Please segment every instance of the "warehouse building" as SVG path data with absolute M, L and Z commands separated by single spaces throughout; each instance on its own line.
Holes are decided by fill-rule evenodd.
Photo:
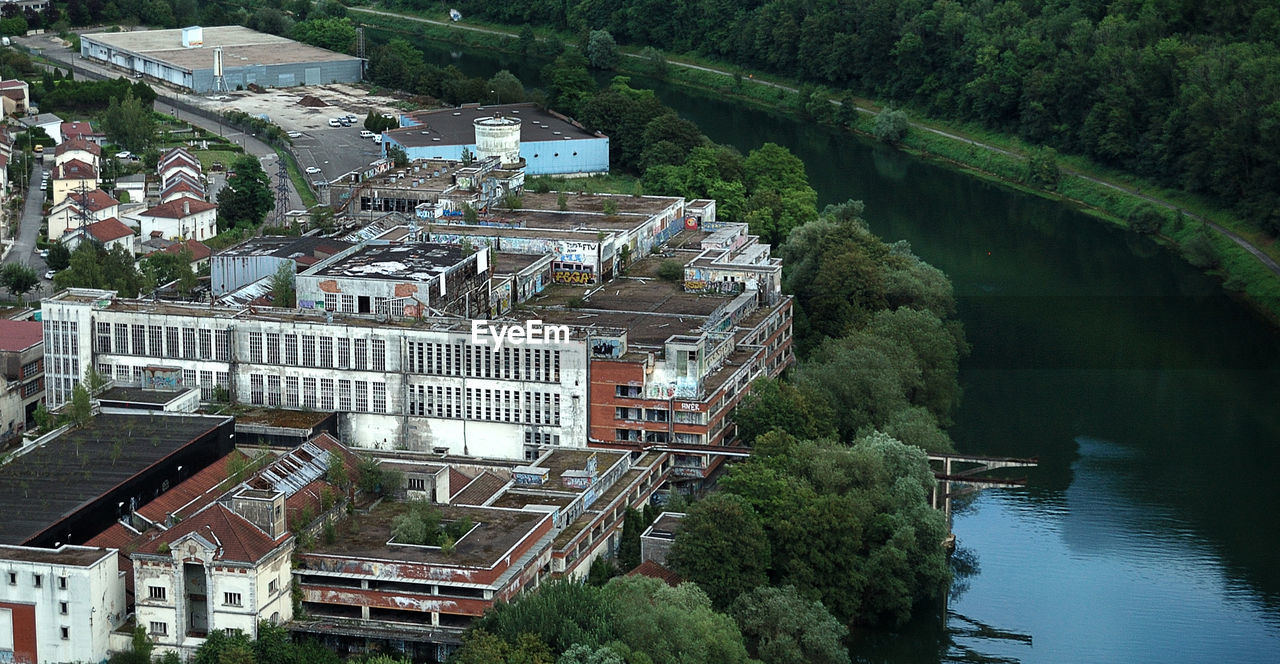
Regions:
M 464 149 L 477 157 L 500 156 L 504 169 L 514 164 L 516 158 L 522 160 L 527 175 L 587 175 L 609 173 L 609 138 L 601 133 L 589 131 L 579 123 L 554 111 L 541 109 L 532 102 L 491 106 L 467 105 L 458 108 L 422 111 L 401 115 L 400 128 L 383 132 L 383 156 L 392 145 L 403 148 L 410 160 L 462 160 Z
M 281 87 L 359 82 L 362 78 L 363 60 L 239 26 L 218 26 L 214 27 L 86 34 L 81 36 L 81 55 L 125 70 L 129 72 L 200 93 L 234 89 L 254 84 L 264 87 Z

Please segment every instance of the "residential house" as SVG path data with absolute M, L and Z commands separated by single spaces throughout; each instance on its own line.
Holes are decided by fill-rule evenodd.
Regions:
M 171 244 L 163 250 L 167 253 L 175 254 L 179 254 L 185 251 L 189 252 L 191 257 L 191 267 L 194 272 L 198 273 L 207 266 L 209 265 L 212 251 L 208 246 L 194 239 L 188 239 L 183 242 Z
M 21 124 L 29 128 L 40 128 L 48 135 L 55 145 L 62 142 L 61 127 L 63 123 L 62 119 L 55 115 L 50 113 L 41 113 L 37 115 L 24 117 L 19 120 Z
M 159 231 L 162 237 L 170 239 L 184 239 L 206 240 L 216 235 L 216 227 L 217 205 L 201 200 L 183 197 L 165 202 L 137 214 L 143 238 L 151 237 L 154 232 Z
M 63 142 L 73 139 L 80 139 L 101 146 L 105 141 L 105 136 L 103 133 L 94 131 L 89 122 L 83 121 L 73 121 L 69 122 L 63 122 L 60 128 Z
M 0 81 L 0 117 L 7 117 L 15 115 L 25 115 L 30 107 L 30 98 L 29 85 L 26 81 L 14 79 Z
M 63 201 L 68 195 L 81 190 L 93 190 L 99 186 L 98 169 L 91 164 L 77 159 L 71 159 L 53 167 L 51 176 L 53 193 L 53 202 L 56 204 Z
M 82 241 L 92 241 L 109 251 L 116 247 L 121 247 L 131 254 L 135 254 L 135 236 L 132 229 L 113 216 L 103 220 L 94 222 L 83 227 L 69 231 L 62 237 L 61 241 L 73 251 Z
M 120 216 L 119 202 L 103 191 L 97 188 L 84 192 L 74 192 L 54 205 L 48 216 L 48 237 L 50 241 L 59 241 L 69 231 L 91 223 Z
M 101 168 L 101 147 L 78 136 L 64 139 L 55 149 L 55 166 L 74 160 L 79 160 L 89 164 L 96 168 Z

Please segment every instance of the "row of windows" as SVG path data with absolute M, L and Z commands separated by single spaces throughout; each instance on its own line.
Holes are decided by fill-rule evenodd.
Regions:
M 230 331 L 187 327 L 98 322 L 95 343 L 95 352 L 163 358 L 173 358 L 230 361 Z
M 542 349 L 507 347 L 501 349 L 457 343 L 443 343 L 408 341 L 407 346 L 406 369 L 409 373 L 547 382 L 558 382 L 560 378 L 561 351 Z
M 229 390 L 229 372 L 199 370 L 183 370 L 180 384 L 185 387 L 199 387 L 202 401 L 212 401 L 214 386 Z M 144 366 L 116 365 L 101 363 L 97 365 L 97 372 L 104 377 L 113 377 L 119 383 L 127 383 L 142 384 L 144 377 Z
M 43 588 L 43 574 L 32 574 L 33 587 L 38 588 Z M 57 576 L 57 588 L 60 590 L 66 590 L 68 587 L 68 580 L 66 576 Z M 9 571 L 8 574 L 8 582 L 10 586 L 16 586 L 18 583 L 18 572 Z
M 45 357 L 46 380 L 46 393 L 51 408 L 60 406 L 70 400 L 72 387 L 79 382 L 80 370 L 78 351 L 78 323 L 74 321 L 46 321 L 44 325 Z
M 410 415 L 447 418 L 463 418 L 476 420 L 559 426 L 561 421 L 561 397 L 559 393 L 527 392 L 512 390 L 466 388 L 432 385 L 411 385 L 408 389 L 408 411 Z
M 267 332 L 249 332 L 248 337 L 248 362 L 276 365 L 382 371 L 386 369 L 386 343 L 384 339 L 353 339 L 323 335 Z
M 257 405 L 300 407 L 325 411 L 387 413 L 386 382 L 339 379 L 288 376 L 283 378 L 276 375 L 250 374 L 250 403 Z
M 698 445 L 704 444 L 702 434 L 684 433 L 678 432 L 674 434 L 674 440 L 669 432 L 663 431 L 645 431 L 629 429 L 615 429 L 615 440 L 625 442 L 667 443 L 674 442 L 679 444 Z

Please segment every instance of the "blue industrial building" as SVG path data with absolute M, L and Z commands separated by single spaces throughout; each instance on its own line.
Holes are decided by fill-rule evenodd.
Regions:
M 531 103 L 487 106 L 469 105 L 458 108 L 416 112 L 400 116 L 401 128 L 383 132 L 383 156 L 391 145 L 397 145 L 404 149 L 410 160 L 431 159 L 461 160 L 464 147 L 474 155 L 477 151 L 474 120 L 498 116 L 520 118 L 519 141 L 519 154 L 524 159 L 526 175 L 582 175 L 609 173 L 609 138 L 603 134 L 588 131 L 580 124 L 558 113 L 541 109 Z

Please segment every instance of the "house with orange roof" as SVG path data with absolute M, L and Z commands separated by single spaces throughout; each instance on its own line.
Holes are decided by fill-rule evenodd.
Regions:
M 103 220 L 94 222 L 83 227 L 72 230 L 62 236 L 61 242 L 67 246 L 70 250 L 74 250 L 81 242 L 88 241 L 94 242 L 109 251 L 116 247 L 123 248 L 131 254 L 135 254 L 135 236 L 133 230 L 115 217 L 109 217 Z
M 80 190 L 90 190 L 97 189 L 99 185 L 99 173 L 97 168 L 92 164 L 79 159 L 69 159 L 61 163 L 56 164 L 51 171 L 53 198 L 54 203 L 60 203 L 69 195 Z
M 154 232 L 159 232 L 161 237 L 172 240 L 206 240 L 216 235 L 217 205 L 202 200 L 183 197 L 163 203 L 137 214 L 143 237 L 152 237 Z
M 95 188 L 83 192 L 75 191 L 53 206 L 48 216 L 48 237 L 50 241 L 60 241 L 66 233 L 83 225 L 119 216 L 119 201 L 100 189 Z
M 62 143 L 58 144 L 55 150 L 55 166 L 60 165 L 73 159 L 77 159 L 100 169 L 101 164 L 101 147 L 97 144 L 86 140 L 77 136 L 65 139 Z

